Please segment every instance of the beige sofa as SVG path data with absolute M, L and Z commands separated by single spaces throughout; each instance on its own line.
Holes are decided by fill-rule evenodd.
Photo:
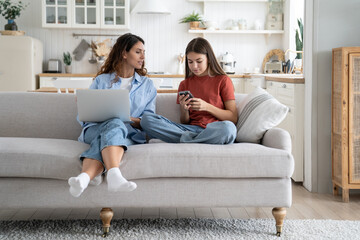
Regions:
M 92 208 L 97 207 L 102 208 L 101 216 L 105 233 L 109 230 L 112 214 L 111 207 L 241 207 L 245 206 L 264 207 L 274 207 L 273 211 L 276 221 L 277 232 L 279 236 L 286 212 L 285 208 L 290 207 L 292 200 L 291 182 L 290 177 L 293 173 L 294 163 L 291 153 L 291 136 L 284 130 L 276 128 L 268 130 L 262 140 L 262 144 L 238 143 L 228 145 L 182 144 L 154 143 L 130 146 L 120 166 L 123 176 L 137 183 L 137 190 L 127 193 L 109 193 L 105 182 L 98 186 L 91 186 L 77 199 L 69 194 L 68 178 L 79 174 L 81 167 L 78 157 L 89 145 L 77 141 L 81 129 L 76 120 L 77 109 L 74 94 L 36 93 L 11 93 L 1 92 L 0 100 L 0 208 Z M 157 112 L 175 121 L 179 119 L 178 107 L 175 102 L 176 94 L 159 94 L 157 98 Z M 237 101 L 241 100 L 245 95 L 236 95 Z

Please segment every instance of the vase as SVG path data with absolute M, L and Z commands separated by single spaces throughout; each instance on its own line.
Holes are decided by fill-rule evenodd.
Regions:
M 14 20 L 12 19 L 8 19 L 8 23 L 4 26 L 5 30 L 13 31 L 17 31 L 18 29 L 18 28 Z
M 72 66 L 70 65 L 65 65 L 65 73 L 72 73 Z
M 190 29 L 198 29 L 200 24 L 200 21 L 192 21 L 194 22 L 189 22 L 190 26 Z
M 97 59 L 97 70 L 100 71 L 102 66 L 103 66 L 103 65 L 105 61 L 105 60 L 104 56 L 99 56 Z

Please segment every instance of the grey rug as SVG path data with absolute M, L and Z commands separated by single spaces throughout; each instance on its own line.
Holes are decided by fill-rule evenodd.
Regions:
M 187 239 L 293 239 L 360 239 L 360 221 L 320 220 L 286 220 L 281 238 L 275 236 L 275 221 L 272 219 L 184 219 L 121 219 L 119 220 L 113 220 L 109 236 L 105 239 L 174 239 L 178 240 Z M 101 220 L 33 220 L 31 221 L 0 221 L 0 239 L 102 239 Z

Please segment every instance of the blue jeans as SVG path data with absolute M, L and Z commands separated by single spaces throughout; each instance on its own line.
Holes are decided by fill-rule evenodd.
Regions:
M 169 143 L 196 143 L 219 144 L 230 144 L 234 142 L 237 133 L 235 125 L 229 121 L 223 121 L 213 122 L 208 124 L 205 129 L 199 126 L 193 125 L 183 124 L 179 124 L 171 121 L 163 116 L 151 113 L 144 113 L 141 120 L 140 124 L 144 131 L 152 138 L 156 138 Z
M 90 148 L 82 153 L 80 157 L 81 161 L 85 158 L 89 158 L 94 159 L 100 161 L 106 170 L 102 156 L 101 152 L 105 147 L 112 146 L 120 146 L 124 147 L 125 152 L 128 146 L 135 144 L 128 136 L 128 130 L 126 126 L 123 121 L 118 118 L 114 118 L 103 122 L 96 125 L 91 126 L 86 129 L 84 136 L 84 143 L 90 144 Z

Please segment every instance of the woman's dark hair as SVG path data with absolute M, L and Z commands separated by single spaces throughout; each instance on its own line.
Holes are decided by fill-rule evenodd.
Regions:
M 198 37 L 189 42 L 186 49 L 185 53 L 186 57 L 185 72 L 185 78 L 189 78 L 193 74 L 189 68 L 188 64 L 188 60 L 187 57 L 188 53 L 193 52 L 203 54 L 205 54 L 207 57 L 209 68 L 210 74 L 213 75 L 226 75 L 226 74 L 222 69 L 218 63 L 212 48 L 210 44 L 206 39 L 199 37 Z
M 122 65 L 124 60 L 123 57 L 124 51 L 129 52 L 132 47 L 137 43 L 140 41 L 144 44 L 145 44 L 144 40 L 140 37 L 132 34 L 130 32 L 119 37 L 114 45 L 111 50 L 104 64 L 99 71 L 96 76 L 100 75 L 104 73 L 110 73 L 115 72 L 116 76 L 114 80 L 113 79 L 113 83 L 118 81 L 120 76 L 122 75 L 120 66 Z M 144 67 L 145 65 L 145 61 L 144 61 L 140 69 L 135 69 L 135 70 L 138 74 L 142 76 L 146 75 L 147 71 Z

